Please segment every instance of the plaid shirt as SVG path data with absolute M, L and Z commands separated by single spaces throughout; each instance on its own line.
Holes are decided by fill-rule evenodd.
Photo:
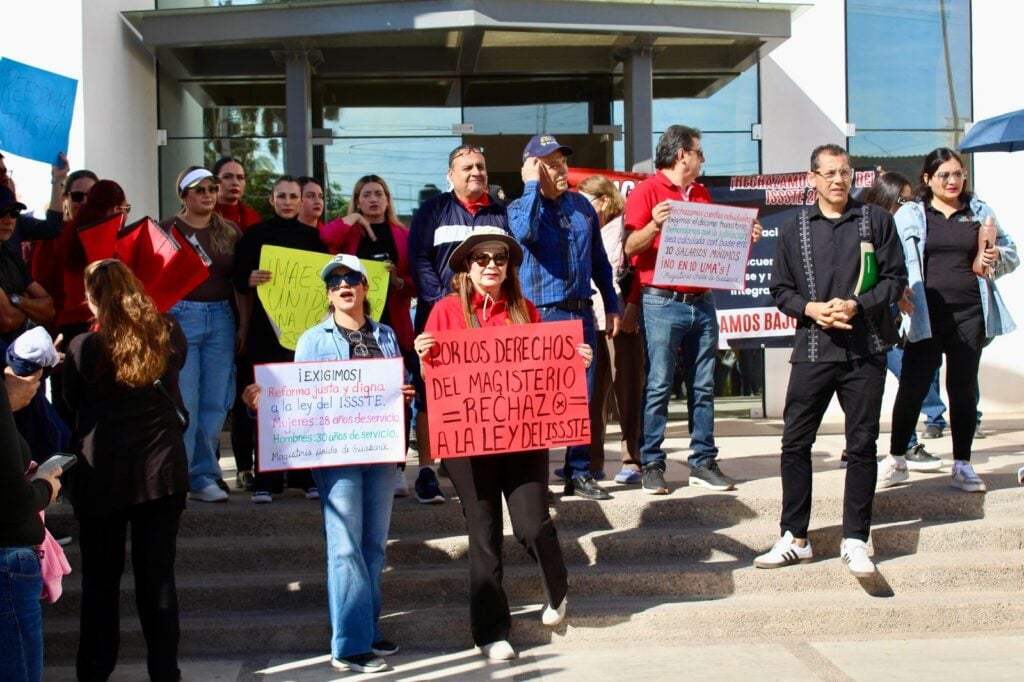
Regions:
M 508 205 L 509 228 L 524 248 L 524 260 L 518 272 L 524 295 L 538 307 L 569 301 L 582 301 L 592 297 L 591 279 L 597 284 L 608 314 L 619 313 L 611 268 L 601 239 L 599 218 L 589 202 L 576 192 L 565 192 L 552 201 L 541 195 L 539 181 L 528 181 L 525 186 L 523 196 Z

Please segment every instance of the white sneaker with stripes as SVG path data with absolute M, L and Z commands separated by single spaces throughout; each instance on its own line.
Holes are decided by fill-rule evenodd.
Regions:
M 955 460 L 952 472 L 951 481 L 951 486 L 967 492 L 986 492 L 987 488 L 982 479 L 978 476 L 969 462 L 961 460 Z
M 841 558 L 846 564 L 851 573 L 856 577 L 870 577 L 875 573 L 876 569 L 874 564 L 868 556 L 867 545 L 865 542 L 854 538 L 846 538 L 842 540 L 840 551 Z
M 755 558 L 753 563 L 756 568 L 777 568 L 800 563 L 810 563 L 813 559 L 812 549 L 809 540 L 805 546 L 801 547 L 796 544 L 793 536 L 790 531 L 786 531 L 782 537 L 777 541 L 770 551 Z

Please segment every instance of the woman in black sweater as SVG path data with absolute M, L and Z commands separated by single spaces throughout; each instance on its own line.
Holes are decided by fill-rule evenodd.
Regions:
M 27 404 L 38 388 L 40 374 L 24 378 L 6 375 L 7 388 L 0 388 L 0 608 L 0 675 L 5 679 L 35 682 L 41 679 L 43 653 L 40 599 L 43 587 L 39 557 L 34 549 L 44 540 L 44 526 L 38 513 L 54 500 L 60 488 L 59 469 L 27 479 L 25 472 L 31 461 L 29 447 L 15 427 L 12 408 L 20 409 Z
M 179 627 L 174 567 L 178 526 L 189 484 L 178 377 L 187 353 L 187 340 L 172 316 L 160 314 L 135 275 L 122 262 L 110 259 L 91 263 L 84 272 L 87 302 L 96 319 L 95 330 L 75 337 L 66 357 L 64 396 L 78 417 L 73 439 L 80 459 L 67 486 L 81 530 L 82 594 L 77 672 L 79 680 L 106 680 L 116 665 L 119 643 L 120 580 L 124 570 L 127 527 L 131 525 L 131 545 L 137 607 L 148 650 L 148 673 L 152 680 L 180 680 L 177 659 Z

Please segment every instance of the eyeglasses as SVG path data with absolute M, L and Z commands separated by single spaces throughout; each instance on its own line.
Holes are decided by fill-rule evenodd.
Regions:
M 837 171 L 829 171 L 825 173 L 822 173 L 818 171 L 811 171 L 816 175 L 817 175 L 829 183 L 833 182 L 837 177 L 844 182 L 848 181 L 852 178 L 853 172 L 851 168 L 844 168 Z
M 701 162 L 705 162 L 706 160 L 704 153 L 702 149 L 699 149 L 695 150 L 686 150 L 689 152 L 695 153 L 698 157 Z
M 493 254 L 483 252 L 469 256 L 468 261 L 472 262 L 483 268 L 487 267 L 492 260 L 497 267 L 505 266 L 508 262 L 509 258 L 507 253 L 497 253 Z
M 87 193 L 83 191 L 69 191 L 68 195 L 71 201 L 75 203 L 81 203 L 85 201 Z
M 12 218 L 16 218 L 20 216 L 20 210 L 15 208 L 8 209 L 0 209 L 0 218 L 4 218 L 7 217 Z
M 353 355 L 357 357 L 369 357 L 369 350 L 364 341 L 362 333 L 360 330 L 350 331 L 346 330 L 344 334 L 352 347 Z
M 115 212 L 121 212 L 119 213 L 129 214 L 132 208 L 132 204 L 123 204 L 125 205 L 118 206 L 115 210 Z
M 358 286 L 364 282 L 362 274 L 355 271 L 349 271 L 342 274 L 331 274 L 326 281 L 326 286 L 329 291 L 333 292 L 339 289 L 343 283 L 350 287 L 354 287 Z
M 203 185 L 191 188 L 190 187 L 191 191 L 198 195 L 201 195 L 205 193 L 210 194 L 217 194 L 219 190 L 218 186 L 214 184 L 209 185 Z
M 944 184 L 951 178 L 957 182 L 965 181 L 968 176 L 967 172 L 962 170 L 957 171 L 936 173 L 933 177 L 943 184 Z

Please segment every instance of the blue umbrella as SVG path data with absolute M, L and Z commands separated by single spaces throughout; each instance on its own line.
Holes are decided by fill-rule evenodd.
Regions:
M 1010 152 L 1024 150 L 1024 109 L 979 121 L 974 124 L 957 147 L 963 153 L 989 151 L 1003 151 Z

